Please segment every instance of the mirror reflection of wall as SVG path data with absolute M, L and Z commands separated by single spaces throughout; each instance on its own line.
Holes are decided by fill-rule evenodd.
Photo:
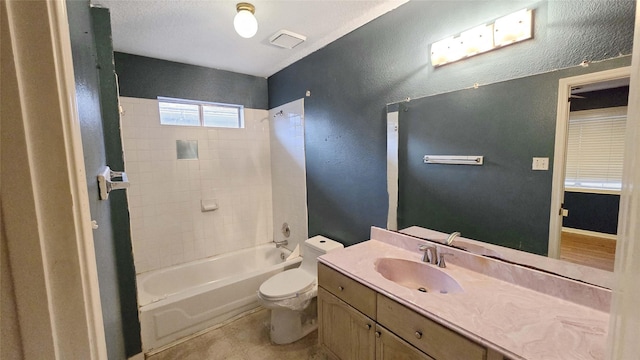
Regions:
M 559 79 L 628 65 L 630 58 L 624 57 L 599 63 L 586 68 L 580 66 L 472 88 L 416 99 L 390 106 L 390 111 L 399 115 L 398 154 L 398 229 L 416 225 L 445 232 L 461 231 L 466 237 L 546 256 L 548 250 L 552 171 L 532 171 L 532 157 L 547 157 L 553 161 L 558 83 Z M 478 166 L 424 164 L 422 158 L 425 154 L 440 155 L 484 155 L 484 165 Z

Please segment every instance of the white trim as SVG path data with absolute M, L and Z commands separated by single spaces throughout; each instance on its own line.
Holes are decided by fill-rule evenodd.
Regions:
M 625 144 L 625 155 L 618 229 L 618 237 L 614 270 L 615 282 L 613 292 L 611 312 L 608 334 L 608 348 L 607 359 L 629 359 L 636 358 L 640 352 L 640 308 L 637 303 L 640 296 L 640 283 L 637 278 L 640 273 L 640 190 L 640 155 L 640 88 L 640 7 L 636 6 L 634 41 L 631 70 L 627 126 Z
M 562 227 L 562 232 L 570 233 L 573 234 L 582 235 L 601 238 L 616 241 L 617 239 L 617 235 L 610 234 L 597 232 L 593 231 L 578 229 L 566 227 Z
M 388 206 L 387 229 L 392 230 L 398 230 L 397 219 L 398 197 L 398 175 L 399 177 L 398 170 L 399 118 L 399 111 L 387 113 L 387 176 Z
M 571 94 L 571 88 L 577 86 L 583 86 L 592 83 L 629 77 L 631 71 L 631 67 L 623 67 L 614 69 L 566 78 L 559 79 L 557 111 L 553 168 L 553 177 L 551 199 L 549 234 L 548 256 L 554 258 L 559 258 L 560 254 L 560 245 L 562 218 L 560 211 L 564 196 L 564 179 L 566 156 L 566 145 L 568 122 L 570 108 L 570 104 L 568 100 Z

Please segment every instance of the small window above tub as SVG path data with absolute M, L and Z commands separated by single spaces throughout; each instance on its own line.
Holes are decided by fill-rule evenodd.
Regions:
M 188 126 L 213 127 L 224 128 L 244 128 L 243 107 L 242 105 L 195 101 L 192 100 L 158 97 L 160 120 L 161 125 Z

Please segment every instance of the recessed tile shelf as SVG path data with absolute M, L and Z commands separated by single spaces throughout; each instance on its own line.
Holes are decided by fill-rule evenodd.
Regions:
M 176 144 L 177 160 L 198 160 L 198 140 L 176 140 Z

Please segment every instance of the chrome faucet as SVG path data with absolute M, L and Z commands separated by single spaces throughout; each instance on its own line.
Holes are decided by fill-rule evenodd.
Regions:
M 278 241 L 274 240 L 273 242 L 276 244 L 276 248 L 279 248 L 288 245 L 288 240 L 286 239 L 284 240 Z
M 452 255 L 448 253 L 442 253 L 437 246 L 419 245 L 418 250 L 424 253 L 422 259 L 423 262 L 431 264 L 436 265 L 441 268 L 446 268 L 445 255 Z
M 422 252 L 424 253 L 422 259 L 422 261 L 430 264 L 436 264 L 438 263 L 437 254 L 438 252 L 437 247 L 433 246 L 424 245 L 420 245 L 418 249 Z
M 446 240 L 446 245 L 451 245 L 452 241 L 453 243 L 454 238 L 459 236 L 462 234 L 459 232 L 454 232 L 450 234 Z

